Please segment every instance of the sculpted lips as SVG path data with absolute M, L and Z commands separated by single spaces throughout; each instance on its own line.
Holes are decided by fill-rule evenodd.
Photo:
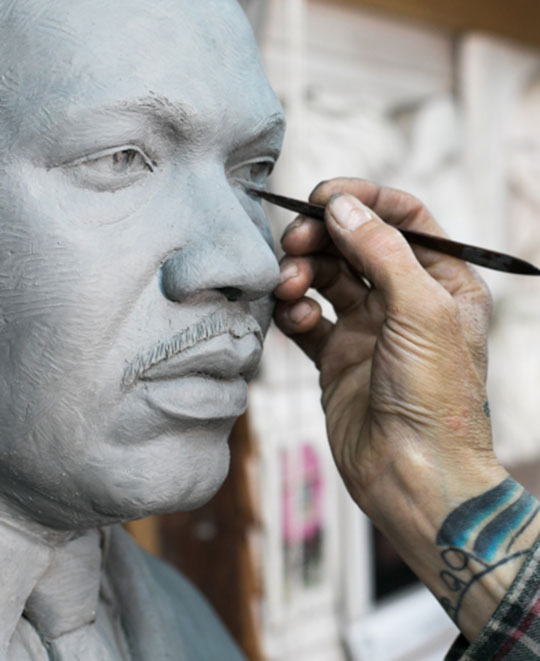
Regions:
M 218 311 L 206 317 L 138 356 L 126 368 L 122 385 L 125 391 L 133 388 L 137 383 L 144 385 L 144 389 L 138 391 L 151 409 L 158 411 L 170 420 L 195 423 L 233 419 L 243 413 L 247 405 L 247 382 L 255 373 L 261 356 L 263 335 L 259 325 L 253 317 L 243 312 Z
M 145 381 L 180 378 L 191 375 L 207 376 L 217 379 L 228 380 L 240 377 L 246 381 L 250 380 L 258 366 L 262 349 L 260 343 L 252 333 L 241 338 L 235 338 L 227 333 L 200 343 L 196 347 L 188 349 L 165 361 L 160 362 L 146 370 L 140 378 Z
M 198 421 L 225 420 L 237 417 L 245 411 L 247 404 L 247 382 L 257 368 L 261 353 L 261 345 L 253 333 L 236 339 L 227 332 L 204 342 L 150 368 L 140 378 L 140 382 L 145 384 L 144 397 L 151 409 L 158 410 L 170 419 Z
M 234 311 L 217 311 L 185 329 L 140 355 L 126 367 L 122 382 L 123 390 L 131 388 L 139 380 L 149 381 L 178 378 L 189 375 L 205 375 L 224 380 L 241 377 L 248 381 L 253 375 L 257 367 L 262 349 L 263 334 L 257 321 L 250 315 Z

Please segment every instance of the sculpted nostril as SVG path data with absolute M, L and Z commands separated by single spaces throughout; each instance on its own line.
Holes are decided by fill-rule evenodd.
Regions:
M 232 287 L 224 287 L 222 288 L 218 288 L 218 291 L 222 293 L 228 300 L 233 302 L 242 299 L 242 293 L 241 289 Z

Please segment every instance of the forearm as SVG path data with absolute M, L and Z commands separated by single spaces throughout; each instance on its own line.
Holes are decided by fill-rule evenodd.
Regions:
M 403 474 L 409 472 L 412 479 L 414 470 L 401 468 L 402 479 L 399 484 L 383 479 L 379 485 L 382 506 L 373 509 L 372 516 L 376 525 L 387 535 L 403 558 L 432 592 L 469 641 L 473 641 L 480 633 L 506 594 L 534 543 L 540 534 L 539 503 L 502 469 L 490 467 L 487 471 L 480 470 L 474 477 L 474 470 L 464 468 L 461 475 L 445 478 L 435 471 L 430 475 L 419 473 L 407 487 L 403 481 Z M 386 497 L 382 497 L 386 488 Z

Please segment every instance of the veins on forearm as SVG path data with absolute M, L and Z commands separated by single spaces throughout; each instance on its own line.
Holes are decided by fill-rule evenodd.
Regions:
M 509 477 L 492 489 L 463 503 L 449 514 L 438 532 L 436 540 L 444 568 L 439 573 L 446 594 L 439 599 L 442 605 L 458 626 L 463 602 L 470 589 L 479 581 L 495 570 L 529 553 L 530 548 L 524 548 L 522 537 L 539 513 L 540 504 L 513 479 Z

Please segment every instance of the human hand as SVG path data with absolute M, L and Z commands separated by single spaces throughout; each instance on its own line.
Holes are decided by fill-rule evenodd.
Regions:
M 433 234 L 443 233 L 422 203 L 405 193 L 356 179 L 338 179 L 319 185 L 310 200 L 327 206 L 325 223 L 302 217 L 289 227 L 282 240 L 286 255 L 281 264 L 282 281 L 275 293 L 279 301 L 275 314 L 278 325 L 315 361 L 319 369 L 329 442 L 338 468 L 354 500 L 391 541 L 404 560 L 439 599 L 444 608 L 470 642 L 477 637 L 505 595 L 540 534 L 540 505 L 500 466 L 492 450 L 490 421 L 485 389 L 487 361 L 486 340 L 491 305 L 488 291 L 476 272 L 466 263 L 432 251 L 408 245 L 396 226 Z M 319 305 L 305 295 L 312 286 L 332 304 L 337 316 L 335 324 L 322 317 Z
M 278 325 L 315 361 L 319 369 L 328 435 L 336 464 L 354 500 L 378 523 L 395 516 L 405 503 L 423 502 L 432 490 L 443 490 L 458 501 L 469 496 L 468 490 L 498 483 L 506 474 L 493 455 L 486 392 L 486 340 L 490 311 L 490 294 L 479 276 L 465 262 L 425 249 L 410 246 L 394 227 L 408 228 L 432 234 L 444 234 L 424 206 L 412 196 L 359 179 L 338 179 L 319 185 L 310 200 L 327 206 L 326 223 L 306 218 L 295 220 L 283 237 L 282 282 L 275 292 L 280 301 L 275 314 Z M 334 324 L 322 317 L 319 304 L 305 296 L 311 286 L 331 302 L 338 317 Z

